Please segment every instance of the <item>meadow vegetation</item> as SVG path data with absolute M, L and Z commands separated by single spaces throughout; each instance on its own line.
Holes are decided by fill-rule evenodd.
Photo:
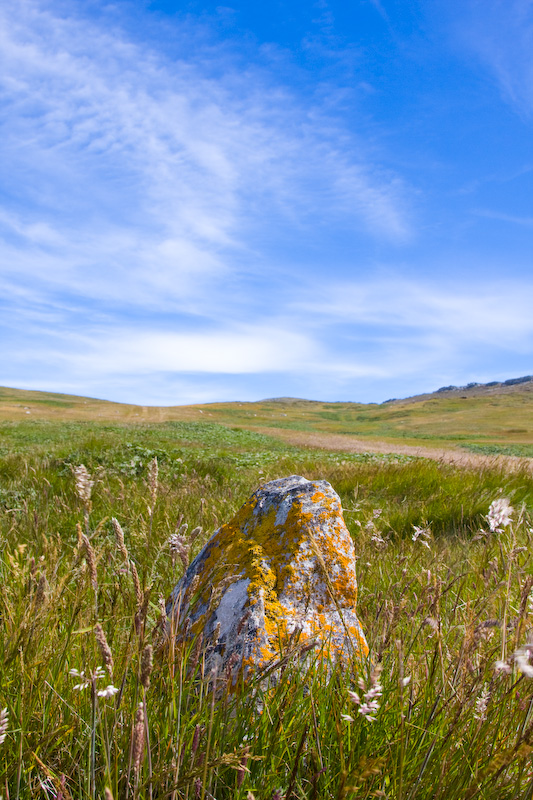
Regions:
M 288 442 L 303 439 L 294 434 L 312 434 L 327 447 L 328 436 L 346 437 L 347 442 L 356 437 L 371 449 L 377 443 L 387 442 L 407 446 L 453 449 L 464 448 L 482 453 L 533 456 L 533 381 L 509 386 L 467 388 L 448 392 L 440 392 L 381 404 L 349 402 L 330 403 L 286 398 L 249 403 L 215 403 L 192 406 L 148 407 L 129 405 L 59 394 L 0 388 L 0 420 L 35 419 L 57 420 L 144 423 L 178 421 L 207 421 L 269 434 Z
M 334 452 L 293 446 L 258 431 L 193 419 L 161 422 L 60 421 L 50 417 L 0 422 L 0 796 L 6 798 L 125 798 L 298 800 L 385 797 L 391 800 L 533 798 L 533 567 L 531 563 L 533 483 L 528 463 L 508 474 L 502 461 L 462 466 L 406 455 Z M 201 646 L 166 637 L 164 603 L 185 566 L 219 524 L 230 519 L 259 483 L 293 474 L 330 481 L 341 497 L 358 556 L 358 614 L 372 651 L 368 662 L 323 670 L 319 660 L 289 657 L 275 686 L 257 679 L 228 692 L 224 677 L 205 674 Z M 186 538 L 195 529 L 194 541 L 178 552 L 171 544 L 176 531 Z

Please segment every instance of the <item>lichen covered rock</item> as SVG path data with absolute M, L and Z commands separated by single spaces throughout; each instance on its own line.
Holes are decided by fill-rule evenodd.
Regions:
M 265 484 L 256 491 L 231 521 L 218 529 L 200 552 L 174 590 L 167 606 L 167 614 L 173 618 L 172 629 L 184 636 L 203 636 L 208 667 L 229 668 L 234 676 L 242 669 L 245 676 L 276 661 L 298 640 L 299 645 L 316 641 L 322 653 L 335 658 L 353 655 L 365 657 L 369 650 L 355 611 L 357 595 L 354 544 L 343 520 L 340 499 L 329 483 L 292 476 Z

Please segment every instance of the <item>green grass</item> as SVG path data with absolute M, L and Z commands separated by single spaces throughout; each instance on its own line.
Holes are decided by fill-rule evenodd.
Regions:
M 73 396 L 4 388 L 0 388 L 0 420 L 37 420 L 75 423 L 80 421 L 113 424 L 133 423 L 140 426 L 156 422 L 217 422 L 227 427 L 241 428 L 260 433 L 271 432 L 286 441 L 300 440 L 305 433 L 324 438 L 324 446 L 328 448 L 327 438 L 340 434 L 361 439 L 371 446 L 379 441 L 398 442 L 406 446 L 456 449 L 463 444 L 476 443 L 483 447 L 533 447 L 533 382 L 505 387 L 475 387 L 451 393 L 440 393 L 380 404 L 364 404 L 353 402 L 330 403 L 287 399 L 245 403 L 205 404 L 201 406 L 155 408 L 121 404 Z
M 0 423 L 0 706 L 9 712 L 7 735 L 0 747 L 0 793 L 5 799 L 62 796 L 82 799 L 103 797 L 105 785 L 117 798 L 246 798 L 249 791 L 259 800 L 387 797 L 391 800 L 482 798 L 489 800 L 533 797 L 533 682 L 518 670 L 511 653 L 526 642 L 533 617 L 529 596 L 533 580 L 530 557 L 533 481 L 527 465 L 509 474 L 498 464 L 462 468 L 411 456 L 342 453 L 294 447 L 264 434 L 201 421 L 124 424 L 24 420 Z M 328 672 L 313 661 L 290 661 L 279 683 L 269 686 L 258 679 L 233 691 L 211 692 L 195 642 L 161 646 L 161 604 L 182 574 L 166 543 L 180 519 L 205 531 L 193 547 L 193 556 L 217 526 L 231 517 L 259 483 L 293 473 L 329 480 L 339 493 L 358 556 L 359 615 L 371 649 L 371 661 Z M 91 673 L 103 662 L 93 630 L 98 621 L 103 626 L 114 660 L 113 673 L 95 684 L 97 689 L 111 682 L 121 691 L 112 698 L 100 698 L 89 688 L 76 692 L 70 668 Z M 375 722 L 365 720 L 347 695 L 380 664 L 383 693 Z M 515 524 L 500 534 L 478 536 L 492 499 L 505 496 L 516 506 Z M 72 469 L 83 462 L 95 480 L 89 510 L 77 496 Z M 145 701 L 147 736 L 137 770 L 132 753 L 138 704 Z M 140 583 L 117 546 L 111 518 L 118 518 Z M 141 683 L 141 659 L 149 644 L 155 648 L 149 688 Z M 150 499 L 149 464 L 155 456 L 160 467 L 156 504 Z M 96 559 L 96 576 L 91 575 L 86 550 L 79 538 L 78 523 L 87 534 Z M 412 539 L 413 525 L 431 527 L 430 549 Z M 493 671 L 502 654 L 510 665 L 510 674 Z M 479 711 L 484 691 L 488 700 L 486 715 Z
M 471 452 L 483 455 L 503 455 L 521 458 L 533 458 L 533 445 L 524 445 L 516 444 L 512 445 L 492 444 L 482 444 L 470 443 L 463 446 Z

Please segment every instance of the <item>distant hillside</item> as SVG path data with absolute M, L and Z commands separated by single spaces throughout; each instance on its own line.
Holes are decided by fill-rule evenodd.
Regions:
M 383 403 L 325 402 L 288 398 L 277 398 L 255 402 L 214 403 L 188 406 L 153 407 L 123 404 L 71 395 L 4 388 L 0 388 L 0 421 L 94 422 L 137 425 L 179 421 L 216 422 L 232 428 L 240 428 L 274 434 L 288 441 L 320 447 L 332 447 L 335 436 L 338 449 L 343 449 L 339 442 L 345 441 L 352 449 L 404 447 L 453 449 L 464 448 L 486 454 L 500 453 L 533 457 L 533 377 L 527 376 L 485 384 L 469 384 L 464 387 L 443 387 L 434 392 Z
M 401 399 L 393 398 L 384 402 L 388 403 L 398 403 L 415 402 L 427 399 L 436 395 L 440 395 L 450 397 L 466 394 L 467 397 L 499 394 L 514 391 L 514 387 L 520 387 L 533 392 L 533 375 L 529 375 L 516 378 L 512 378 L 501 382 L 497 381 L 493 381 L 486 383 L 471 382 L 464 386 L 456 386 L 454 385 L 444 386 L 432 392 Z

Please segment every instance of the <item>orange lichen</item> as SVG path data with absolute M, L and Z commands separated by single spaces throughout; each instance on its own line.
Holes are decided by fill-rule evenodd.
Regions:
M 352 541 L 344 523 L 339 499 L 332 492 L 327 494 L 315 485 L 311 497 L 308 488 L 309 484 L 304 482 L 300 491 L 291 491 L 290 504 L 285 514 L 281 512 L 281 503 L 266 502 L 259 492 L 247 501 L 231 521 L 220 528 L 208 544 L 208 554 L 202 565 L 200 603 L 206 607 L 193 627 L 199 628 L 207 622 L 210 593 L 229 575 L 235 575 L 235 580 L 247 579 L 248 608 L 262 607 L 264 615 L 264 630 L 266 638 L 256 643 L 254 657 L 264 663 L 279 656 L 296 628 L 301 628 L 300 643 L 314 637 L 326 643 L 332 652 L 344 650 L 347 642 L 364 657 L 368 652 L 366 641 L 354 615 L 357 593 Z M 343 612 L 348 619 L 344 623 Z

